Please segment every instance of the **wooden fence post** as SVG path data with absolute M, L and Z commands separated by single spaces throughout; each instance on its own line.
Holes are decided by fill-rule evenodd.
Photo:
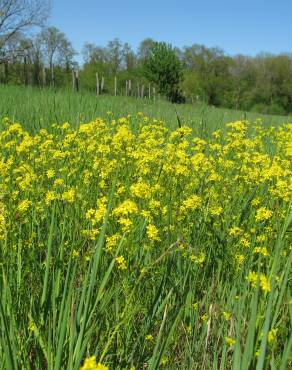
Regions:
M 149 83 L 148 88 L 148 98 L 151 99 L 151 83 Z
M 126 96 L 128 96 L 128 80 L 126 80 L 126 84 L 125 82 L 126 86 L 126 88 L 125 93 L 126 91 Z
M 73 91 L 74 91 L 78 92 L 79 90 L 79 74 L 78 70 L 72 70 L 72 79 Z
M 144 98 L 144 85 L 142 85 L 141 92 L 141 98 Z
M 131 80 L 129 80 L 128 83 L 128 90 L 129 96 L 133 95 L 131 93 Z
M 73 93 L 75 90 L 75 72 L 73 68 L 72 70 L 72 83 Z
M 117 96 L 117 78 L 115 75 L 114 82 L 114 95 Z
M 104 80 L 105 82 L 104 77 L 102 77 L 101 82 L 101 93 L 103 93 L 104 87 Z
M 42 82 L 44 88 L 46 85 L 46 71 L 45 67 L 43 67 L 42 72 Z
M 97 72 L 96 75 L 96 91 L 97 97 L 100 93 L 100 90 L 99 77 Z
M 79 90 L 79 72 L 77 68 L 75 75 L 76 77 L 76 92 L 80 91 Z

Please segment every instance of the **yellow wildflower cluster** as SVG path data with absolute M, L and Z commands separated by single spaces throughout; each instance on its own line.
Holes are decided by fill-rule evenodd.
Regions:
M 192 261 L 199 264 L 203 264 L 205 260 L 206 257 L 204 253 L 201 252 L 198 256 L 192 254 L 190 257 L 191 261 Z
M 270 283 L 265 275 L 261 273 L 260 275 L 259 275 L 253 271 L 250 271 L 247 277 L 247 279 L 251 284 L 253 288 L 256 288 L 258 281 L 262 290 L 266 293 L 271 291 L 271 287 Z
M 229 337 L 225 337 L 225 341 L 227 345 L 233 347 L 236 342 L 234 338 Z
M 85 360 L 83 366 L 79 369 L 82 370 L 109 370 L 109 367 L 106 366 L 96 362 L 96 358 L 97 357 L 93 356 L 86 359 Z
M 5 239 L 6 231 L 5 214 L 5 209 L 4 205 L 0 200 L 0 240 L 1 240 Z
M 116 261 L 118 265 L 118 269 L 121 270 L 126 270 L 127 268 L 127 266 L 125 258 L 122 256 L 118 256 L 120 257 L 116 257 Z
M 131 186 L 131 191 L 133 194 L 135 196 L 139 198 L 149 198 L 151 195 L 151 189 L 149 185 L 141 181 L 140 181 Z
M 289 268 L 291 248 L 289 217 L 292 189 L 291 149 L 292 125 L 282 125 L 272 129 L 263 125 L 241 121 L 233 122 L 209 135 L 206 130 L 183 126 L 172 130 L 161 120 L 149 118 L 140 113 L 133 120 L 128 116 L 114 119 L 110 112 L 105 119 L 96 119 L 73 129 L 69 123 L 57 124 L 34 133 L 26 131 L 21 125 L 5 119 L 0 129 L 0 236 L 3 285 L 12 291 L 5 298 L 4 316 L 10 312 L 10 300 L 15 306 L 15 321 L 24 321 L 11 334 L 19 349 L 25 344 L 20 366 L 27 363 L 26 354 L 33 353 L 37 363 L 44 363 L 43 344 L 51 338 L 54 343 L 59 331 L 50 324 L 55 311 L 59 314 L 62 297 L 66 298 L 65 322 L 70 321 L 64 342 L 64 367 L 73 349 L 82 348 L 87 352 L 93 350 L 113 366 L 129 369 L 138 360 L 137 368 L 161 366 L 151 354 L 158 334 L 165 348 L 159 363 L 167 368 L 176 368 L 184 351 L 183 344 L 190 343 L 190 353 L 196 356 L 186 363 L 193 367 L 205 361 L 199 355 L 205 350 L 215 348 L 219 359 L 226 352 L 225 364 L 231 364 L 233 348 L 246 344 L 247 325 L 254 300 L 252 296 L 260 292 L 257 307 L 255 349 L 265 320 L 266 301 L 280 300 L 272 310 L 273 323 L 268 334 L 269 347 L 278 347 L 274 354 L 281 352 L 287 342 L 285 332 L 289 325 L 289 306 L 291 299 L 285 286 L 292 280 L 284 269 Z M 99 363 L 94 356 L 85 360 L 80 370 L 108 370 L 107 366 Z M 71 326 L 76 333 L 81 321 L 85 324 L 85 342 L 79 343 L 78 335 L 71 340 Z M 39 310 L 34 310 L 46 288 L 49 305 L 42 304 Z M 32 285 L 36 294 L 32 296 L 22 287 L 23 283 Z M 138 351 L 141 339 L 147 343 L 143 351 Z M 170 329 L 171 341 L 162 338 Z M 34 319 L 24 316 L 32 310 Z M 225 352 L 220 352 L 218 345 L 223 343 Z M 189 338 L 204 338 L 198 342 Z M 47 306 L 48 314 L 42 315 Z M 201 137 L 195 137 L 195 129 Z M 274 363 L 282 363 L 276 357 Z
M 182 202 L 181 211 L 184 212 L 192 211 L 197 209 L 201 207 L 202 201 L 200 197 L 196 195 L 192 195 L 187 199 Z
M 256 221 L 263 221 L 267 220 L 272 217 L 273 212 L 270 210 L 264 207 L 262 207 L 258 209 L 256 213 Z
M 160 239 L 158 235 L 159 235 L 159 232 L 155 225 L 151 225 L 151 224 L 147 226 L 147 235 L 150 240 L 155 241 L 159 241 Z
M 148 336 L 147 334 L 145 338 L 147 342 L 148 340 L 150 342 L 154 340 L 154 339 L 152 334 L 148 334 Z
M 268 336 L 268 341 L 270 344 L 274 342 L 276 339 L 277 334 L 278 330 L 277 328 L 273 328 L 269 331 Z
M 6 119 L 0 134 L 0 145 L 2 156 L 0 162 L 1 179 L 0 226 L 0 238 L 9 235 L 11 240 L 17 238 L 19 232 L 28 231 L 27 245 L 43 245 L 42 234 L 34 235 L 33 231 L 50 220 L 54 205 L 59 215 L 58 226 L 66 224 L 66 239 L 77 241 L 78 246 L 74 245 L 75 256 L 86 256 L 85 250 L 93 250 L 107 212 L 109 225 L 106 235 L 105 250 L 116 259 L 120 270 L 128 267 L 115 250 L 122 237 L 126 238 L 121 254 L 129 264 L 134 250 L 138 248 L 147 251 L 155 243 L 156 248 L 151 248 L 154 257 L 175 240 L 183 240 L 184 247 L 180 249 L 182 256 L 196 268 L 222 257 L 223 250 L 229 265 L 234 267 L 234 272 L 244 268 L 246 261 L 264 256 L 267 265 L 274 246 L 277 225 L 284 220 L 292 193 L 290 153 L 289 149 L 292 136 L 292 125 L 283 125 L 273 130 L 243 121 L 233 122 L 206 138 L 194 137 L 192 128 L 184 126 L 172 131 L 162 121 L 137 114 L 135 128 L 129 116 L 115 120 L 110 113 L 107 119 L 97 119 L 74 129 L 67 123 L 40 130 L 34 135 L 29 133 L 18 123 L 13 123 Z M 260 278 L 262 290 L 269 291 L 269 284 Z M 273 146 L 273 156 L 267 149 L 267 136 Z M 284 249 L 289 250 L 286 238 Z M 110 192 L 114 196 L 109 199 Z
M 32 203 L 30 200 L 25 199 L 25 200 L 22 201 L 18 204 L 17 209 L 20 213 L 24 213 L 28 210 Z

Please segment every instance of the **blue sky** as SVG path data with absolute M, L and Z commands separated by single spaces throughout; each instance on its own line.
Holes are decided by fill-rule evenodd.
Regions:
M 141 40 L 150 37 L 158 41 L 167 41 L 179 47 L 196 43 L 203 44 L 207 46 L 219 46 L 231 55 L 240 53 L 254 55 L 262 51 L 271 53 L 292 52 L 292 0 L 201 0 L 144 0 L 110 0 L 106 1 L 94 0 L 53 0 L 52 15 L 48 23 L 57 27 L 67 35 L 76 50 L 80 52 L 84 42 L 90 42 L 103 46 L 110 40 L 117 37 L 124 42 L 129 42 L 135 50 Z

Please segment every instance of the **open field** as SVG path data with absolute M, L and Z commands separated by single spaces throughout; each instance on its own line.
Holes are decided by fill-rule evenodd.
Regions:
M 187 104 L 179 105 L 174 105 L 162 100 L 155 103 L 151 100 L 125 97 L 101 96 L 97 97 L 92 94 L 86 93 L 82 93 L 78 94 L 70 92 L 55 91 L 18 86 L 10 86 L 0 85 L 0 117 L 8 116 L 13 121 L 19 121 L 27 130 L 32 131 L 49 127 L 52 122 L 69 122 L 75 128 L 82 122 L 87 122 L 98 117 L 106 118 L 109 111 L 112 112 L 114 118 L 118 118 L 130 114 L 135 117 L 138 112 L 142 112 L 149 117 L 153 117 L 164 120 L 170 128 L 177 128 L 177 120 L 174 107 L 176 107 L 177 111 L 182 122 L 190 126 L 194 129 L 194 134 L 200 135 L 204 130 L 206 134 L 223 127 L 225 123 L 237 120 L 247 119 L 252 122 L 260 117 L 265 125 L 275 125 L 288 122 L 292 122 L 292 117 L 262 115 L 255 113 L 229 110 L 209 107 L 205 105 L 191 105 Z
M 99 370 L 112 369 L 228 369 L 285 370 L 292 365 L 291 348 L 292 301 L 291 288 L 292 239 L 291 184 L 292 131 L 291 118 L 266 116 L 260 122 L 258 115 L 233 112 L 200 106 L 177 106 L 180 121 L 180 128 L 173 106 L 165 102 L 155 103 L 132 99 L 89 96 L 11 87 L 0 87 L 0 173 L 0 369 Z

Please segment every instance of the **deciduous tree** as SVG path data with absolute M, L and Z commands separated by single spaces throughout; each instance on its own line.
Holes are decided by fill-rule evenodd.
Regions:
M 182 65 L 175 51 L 170 44 L 163 42 L 155 42 L 150 46 L 149 55 L 144 62 L 144 72 L 149 81 L 153 82 L 158 88 L 159 92 L 167 97 L 170 101 L 175 102 L 181 102 L 183 99 L 182 95 L 180 91 L 180 83 L 183 77 L 183 70 Z

